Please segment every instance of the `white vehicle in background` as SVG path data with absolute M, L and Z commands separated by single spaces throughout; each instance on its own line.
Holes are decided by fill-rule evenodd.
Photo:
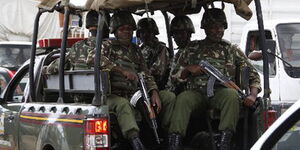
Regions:
M 271 150 L 269 149 L 276 150 L 298 150 L 300 146 L 300 141 L 299 143 L 300 135 L 300 100 L 299 100 L 295 103 L 278 118 L 270 127 L 259 139 L 252 147 L 251 150 Z
M 287 108 L 297 101 L 300 97 L 300 91 L 299 93 L 300 85 L 300 19 L 288 20 L 274 20 L 264 21 L 264 25 L 265 33 L 267 41 L 275 40 L 276 46 L 275 51 L 271 52 L 271 51 L 268 52 L 269 64 L 269 78 L 271 93 L 271 103 L 273 107 L 278 113 L 280 116 L 282 111 Z M 254 50 L 261 50 L 259 44 L 259 34 L 258 27 L 256 21 L 248 24 L 244 27 L 240 45 L 247 57 L 250 52 Z M 262 82 L 263 80 L 263 63 L 261 60 L 257 61 L 251 60 L 251 62 L 259 72 Z M 276 54 L 279 57 L 275 57 Z
M 15 72 L 24 62 L 30 58 L 31 46 L 32 43 L 30 42 L 11 41 L 10 41 L 1 41 L 0 44 L 0 66 L 8 69 Z

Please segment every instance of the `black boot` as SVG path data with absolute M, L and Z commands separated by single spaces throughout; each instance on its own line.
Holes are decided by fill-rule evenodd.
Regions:
M 145 148 L 141 141 L 139 137 L 134 137 L 130 139 L 130 143 L 133 149 L 134 150 L 145 150 Z
M 230 150 L 231 141 L 233 134 L 233 132 L 229 130 L 225 130 L 221 132 L 220 145 L 220 150 Z
M 182 140 L 182 136 L 178 134 L 172 133 L 174 134 L 170 134 L 168 137 L 168 150 L 179 150 L 181 145 Z
M 216 150 L 220 150 L 221 136 L 221 132 L 217 132 L 213 134 L 213 140 L 214 140 L 212 144 L 216 145 L 212 147 L 215 147 L 211 149 Z

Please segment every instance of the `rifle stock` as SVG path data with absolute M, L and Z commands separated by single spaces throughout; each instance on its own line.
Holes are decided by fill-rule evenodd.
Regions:
M 143 99 L 143 103 L 146 107 L 148 115 L 149 122 L 148 122 L 153 131 L 155 138 L 157 143 L 160 144 L 160 140 L 158 134 L 157 128 L 158 128 L 156 119 L 156 115 L 154 110 L 151 104 L 150 99 L 148 93 L 146 89 L 146 87 L 144 79 L 143 74 L 139 73 L 137 74 L 138 76 L 140 89 Z

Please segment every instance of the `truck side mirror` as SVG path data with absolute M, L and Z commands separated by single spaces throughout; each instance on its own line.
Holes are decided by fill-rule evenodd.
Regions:
M 266 42 L 266 47 L 268 55 L 268 59 L 269 63 L 273 63 L 275 60 L 275 54 L 276 56 L 275 51 L 276 44 L 275 40 L 267 39 Z M 252 52 L 248 54 L 248 58 L 251 60 L 258 61 L 258 60 L 262 60 L 263 58 L 262 51 L 260 50 L 256 50 L 252 51 Z
M 276 56 L 275 52 L 276 44 L 275 40 L 269 39 L 267 39 L 266 42 L 266 47 L 268 55 L 268 59 L 269 63 L 273 63 L 275 60 L 275 54 Z

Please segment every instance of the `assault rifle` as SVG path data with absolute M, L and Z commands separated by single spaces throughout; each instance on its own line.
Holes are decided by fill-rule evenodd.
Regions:
M 147 122 L 152 129 L 156 140 L 158 144 L 160 144 L 160 140 L 158 134 L 157 128 L 158 128 L 156 119 L 156 115 L 154 110 L 151 104 L 150 100 L 146 87 L 143 75 L 142 73 L 138 73 L 139 87 L 140 90 L 135 93 L 132 97 L 130 101 L 131 104 L 139 109 L 139 110 L 146 119 Z
M 214 96 L 213 90 L 214 88 L 215 81 L 217 80 L 223 85 L 226 87 L 235 89 L 238 93 L 239 97 L 243 100 L 245 100 L 245 99 L 248 95 L 243 92 L 236 84 L 227 77 L 221 73 L 218 69 L 211 65 L 209 62 L 201 60 L 200 65 L 206 72 L 209 76 L 209 79 L 207 85 L 207 96 L 210 97 Z M 259 104 L 257 100 L 255 103 L 250 109 L 255 110 L 258 106 Z

